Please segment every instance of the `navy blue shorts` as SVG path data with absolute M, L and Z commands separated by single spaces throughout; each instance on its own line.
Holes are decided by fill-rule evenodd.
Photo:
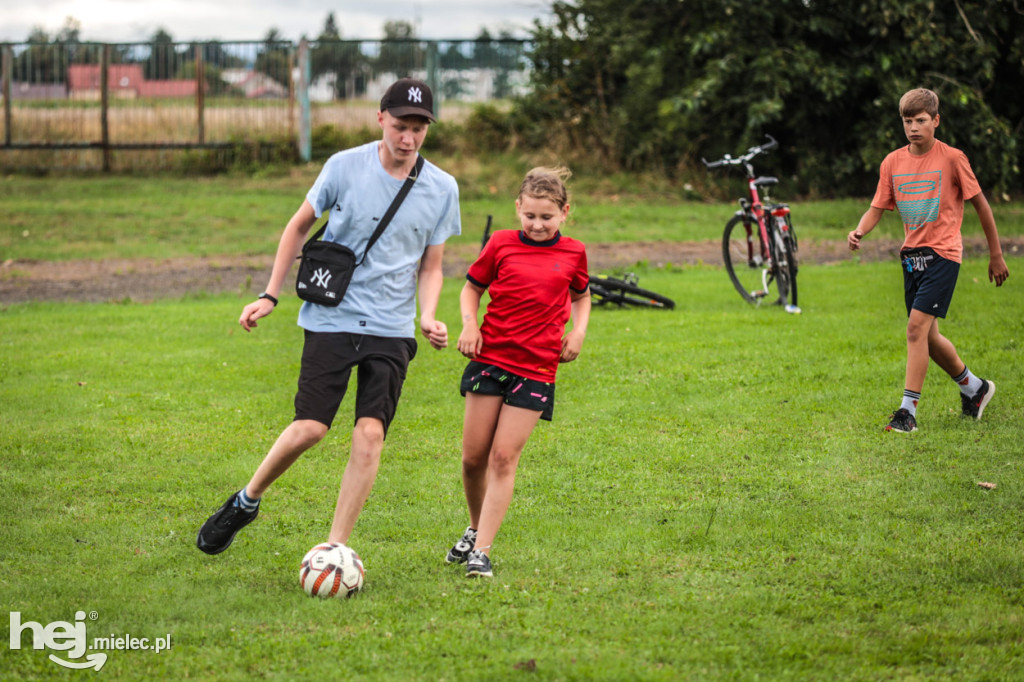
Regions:
M 908 316 L 915 309 L 938 318 L 945 318 L 955 289 L 960 267 L 959 263 L 940 257 L 930 248 L 925 247 L 916 249 L 906 249 L 900 252 L 904 279 L 905 301 Z
M 383 421 L 385 436 L 394 417 L 409 363 L 416 354 L 417 344 L 414 338 L 396 338 L 333 332 L 314 332 L 306 330 L 297 392 L 295 398 L 295 420 L 309 419 L 324 423 L 329 429 L 346 393 L 352 368 L 356 367 L 358 384 L 355 409 L 355 420 L 366 416 Z
M 460 393 L 464 396 L 468 393 L 503 396 L 505 404 L 512 406 L 541 412 L 540 419 L 551 421 L 553 416 L 555 383 L 548 383 L 519 376 L 498 366 L 471 360 L 466 367 L 460 383 Z

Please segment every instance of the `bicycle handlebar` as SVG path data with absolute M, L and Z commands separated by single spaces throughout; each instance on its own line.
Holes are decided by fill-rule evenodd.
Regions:
M 776 139 L 770 135 L 765 134 L 769 141 L 767 143 L 749 148 L 745 154 L 734 158 L 728 154 L 724 155 L 722 159 L 713 162 L 709 162 L 702 157 L 701 160 L 705 165 L 709 169 L 720 167 L 724 165 L 738 165 L 745 164 L 755 157 L 760 154 L 765 153 L 778 147 L 778 143 Z

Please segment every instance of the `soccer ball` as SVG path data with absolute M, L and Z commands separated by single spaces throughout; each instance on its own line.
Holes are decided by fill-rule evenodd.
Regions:
M 312 548 L 302 559 L 299 575 L 301 586 L 308 595 L 323 598 L 348 598 L 361 589 L 364 583 L 364 567 L 359 555 L 346 545 L 339 543 L 322 543 Z

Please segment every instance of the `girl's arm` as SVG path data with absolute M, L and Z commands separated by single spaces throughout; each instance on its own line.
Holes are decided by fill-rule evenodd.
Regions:
M 560 362 L 569 362 L 575 360 L 580 354 L 587 329 L 591 307 L 591 300 L 589 288 L 583 294 L 571 290 L 571 317 L 573 324 L 572 330 L 567 333 L 563 339 Z
M 478 323 L 478 316 L 480 303 L 485 290 L 469 281 L 467 281 L 460 295 L 460 307 L 463 328 L 457 343 L 457 348 L 466 358 L 475 359 L 482 348 L 483 342 Z

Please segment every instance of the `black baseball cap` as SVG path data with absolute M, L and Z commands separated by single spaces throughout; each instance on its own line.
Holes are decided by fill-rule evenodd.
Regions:
M 387 111 L 397 117 L 416 115 L 425 117 L 432 122 L 436 122 L 433 107 L 433 98 L 431 89 L 425 82 L 410 78 L 402 78 L 391 85 L 386 91 L 382 98 L 380 105 L 380 111 Z

